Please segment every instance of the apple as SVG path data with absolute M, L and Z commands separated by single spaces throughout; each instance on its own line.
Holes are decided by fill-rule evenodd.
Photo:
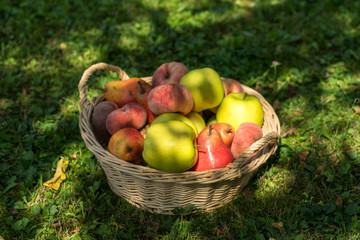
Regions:
M 214 70 L 210 68 L 203 68 L 201 69 L 196 69 L 189 72 L 182 77 L 180 81 L 180 84 L 187 87 L 190 91 L 193 97 L 194 102 L 193 111 L 200 112 L 204 110 L 213 108 L 218 106 L 221 102 L 224 97 L 224 91 L 222 82 L 220 77 L 218 73 Z
M 117 104 L 111 101 L 104 101 L 100 103 L 94 108 L 94 109 L 91 120 L 91 123 L 94 130 L 94 132 L 98 139 L 103 143 L 107 143 L 109 140 L 111 136 L 111 134 L 107 131 L 106 126 L 106 120 L 108 115 L 113 111 L 118 108 Z
M 210 126 L 203 129 L 199 134 L 197 139 L 198 151 L 198 159 L 192 170 L 197 171 L 202 171 L 214 169 L 223 168 L 227 166 L 228 164 L 233 162 L 234 158 L 232 154 L 230 149 L 225 145 L 219 132 L 210 125 Z
M 149 93 L 148 98 L 148 106 L 151 111 L 152 112 L 157 115 L 168 112 L 179 112 L 185 115 L 191 111 L 193 107 L 193 98 L 191 93 L 189 89 L 183 85 L 175 84 L 164 84 L 153 88 Z
M 199 134 L 202 130 L 202 129 L 206 127 L 205 121 L 201 115 L 200 113 L 193 111 L 188 114 L 185 116 L 189 119 L 194 123 L 197 129 L 197 131 Z
M 224 78 L 226 79 L 222 79 L 222 80 L 224 91 L 225 96 L 226 96 L 231 93 L 236 92 L 244 92 L 244 90 L 242 86 L 237 80 L 229 78 Z
M 250 95 L 246 93 L 230 93 L 229 95 L 225 96 L 217 111 L 216 115 L 216 119 L 218 123 L 222 123 L 221 122 L 230 124 L 235 130 L 239 127 L 241 123 L 248 122 L 252 122 L 257 124 L 262 128 L 263 120 L 263 115 L 264 117 L 262 105 L 260 101 L 256 96 Z
M 133 128 L 123 128 L 112 135 L 109 141 L 108 145 L 108 149 L 110 153 L 123 160 L 130 162 L 136 162 L 138 163 L 142 161 L 142 154 L 144 141 L 143 137 L 137 129 Z
M 165 63 L 160 66 L 154 73 L 152 79 L 152 86 L 154 87 L 165 84 L 177 84 L 179 83 L 181 78 L 189 71 L 187 67 L 182 63 L 178 62 L 168 62 L 170 63 Z
M 183 122 L 175 120 L 171 120 L 155 124 L 152 124 L 148 130 L 144 143 L 144 147 L 142 155 L 145 162 L 150 166 L 161 171 L 172 172 L 183 172 L 193 167 L 197 160 L 196 134 L 194 130 L 187 124 Z
M 255 142 L 260 139 L 263 135 L 262 130 L 260 126 L 254 123 L 250 122 L 244 122 L 246 123 L 242 123 L 236 131 L 235 134 L 231 147 L 231 151 L 235 159 L 239 158 L 242 153 L 247 149 Z
M 230 149 L 233 139 L 234 139 L 235 131 L 231 125 L 226 123 L 215 123 L 205 127 L 208 128 L 211 126 L 214 130 L 217 130 L 220 134 L 221 138 L 226 146 Z
M 175 120 L 183 122 L 189 125 L 194 131 L 197 137 L 198 133 L 196 125 L 190 120 L 190 119 L 183 115 L 179 113 L 174 113 L 170 112 L 172 113 L 164 113 L 160 115 L 153 121 L 152 125 L 163 122 L 169 121 L 171 120 Z
M 126 127 L 132 127 L 138 129 L 140 129 L 146 124 L 147 120 L 147 113 L 145 109 L 141 104 L 133 102 L 130 102 L 108 114 L 106 121 L 106 127 L 109 133 L 112 135 L 119 130 Z
M 227 78 L 223 79 L 222 80 L 224 91 L 224 96 L 226 96 L 231 93 L 236 92 L 244 92 L 242 85 L 237 81 L 233 79 Z M 216 114 L 218 107 L 216 107 L 211 109 L 210 110 L 210 111 Z

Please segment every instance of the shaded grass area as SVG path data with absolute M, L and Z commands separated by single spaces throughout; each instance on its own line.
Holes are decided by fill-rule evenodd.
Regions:
M 0 159 L 0 235 L 7 239 L 50 239 L 55 238 L 94 239 L 270 239 L 358 239 L 360 226 L 359 213 L 360 142 L 359 135 L 359 115 L 354 112 L 355 99 L 360 97 L 359 83 L 360 79 L 360 3 L 353 1 L 272 0 L 264 1 L 144 1 L 92 1 L 85 3 L 66 1 L 55 3 L 40 1 L 5 1 L 0 7 L 0 48 Z M 93 155 L 86 148 L 78 131 L 78 99 L 77 85 L 83 71 L 92 64 L 102 61 L 119 66 L 131 76 L 150 76 L 161 63 L 171 61 L 181 61 L 190 68 L 213 67 L 222 77 L 230 77 L 258 90 L 275 108 L 282 126 L 282 137 L 279 150 L 260 170 L 241 195 L 228 205 L 209 214 L 199 213 L 194 215 L 164 216 L 143 212 L 113 194 L 107 185 L 105 176 Z M 58 192 L 42 187 L 42 183 L 51 178 L 60 156 L 70 161 L 67 176 Z M 96 73 L 89 83 L 89 96 L 101 94 L 93 88 L 117 77 L 107 73 Z

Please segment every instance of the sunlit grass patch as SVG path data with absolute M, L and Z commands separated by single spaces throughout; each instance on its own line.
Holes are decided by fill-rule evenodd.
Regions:
M 255 192 L 255 197 L 259 199 L 276 198 L 280 199 L 287 195 L 287 194 L 291 193 L 292 189 L 296 183 L 296 175 L 292 172 L 286 169 L 282 169 L 274 166 L 262 176 L 260 178 L 258 181 L 258 188 Z
M 73 42 L 68 44 L 68 48 L 65 52 L 64 54 L 64 58 L 71 66 L 83 68 L 84 67 L 100 61 L 102 55 L 101 50 L 100 48 L 90 45 L 79 47 L 77 43 Z

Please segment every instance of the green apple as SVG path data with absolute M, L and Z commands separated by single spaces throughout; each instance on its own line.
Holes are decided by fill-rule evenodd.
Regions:
M 193 97 L 194 104 L 193 107 L 193 111 L 200 112 L 204 110 L 214 108 L 218 106 L 221 102 L 224 97 L 224 91 L 222 82 L 220 77 L 218 73 L 214 70 L 210 68 L 204 68 L 200 69 L 196 69 L 189 72 L 182 77 L 179 84 L 186 86 L 190 91 Z
M 156 124 L 152 124 L 148 130 L 144 143 L 144 147 L 142 155 L 145 162 L 150 166 L 156 169 L 169 172 L 183 172 L 193 167 L 197 160 L 197 156 L 196 135 L 193 129 L 186 123 L 176 120 L 168 120 L 170 121 L 161 122 Z
M 206 127 L 205 121 L 201 115 L 200 113 L 193 111 L 190 112 L 190 113 L 185 116 L 192 121 L 195 125 L 197 129 L 197 132 L 200 133 L 202 129 Z
M 236 93 L 231 93 L 225 97 L 220 105 L 216 114 L 216 118 L 217 122 L 222 123 L 222 122 L 230 124 L 235 130 L 239 127 L 241 123 L 247 122 L 251 122 L 255 123 L 261 127 L 263 123 L 263 115 L 264 117 L 262 105 L 260 101 L 256 96 L 250 95 L 246 93 Z
M 171 120 L 177 120 L 185 123 L 192 127 L 197 137 L 198 133 L 196 125 L 190 119 L 183 115 L 179 113 L 171 112 L 166 112 L 168 113 L 164 113 L 156 117 L 155 119 L 152 123 L 152 125 L 155 124 Z

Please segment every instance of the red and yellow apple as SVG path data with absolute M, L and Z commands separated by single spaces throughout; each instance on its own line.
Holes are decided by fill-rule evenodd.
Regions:
M 141 162 L 144 142 L 144 139 L 137 129 L 133 128 L 123 128 L 112 135 L 109 141 L 108 145 L 108 149 L 112 154 L 121 159 L 130 162 L 137 162 L 137 163 Z
M 236 92 L 244 92 L 244 90 L 242 86 L 237 80 L 229 78 L 224 78 L 226 79 L 222 79 L 223 86 L 224 90 L 224 95 L 226 96 L 231 93 Z

